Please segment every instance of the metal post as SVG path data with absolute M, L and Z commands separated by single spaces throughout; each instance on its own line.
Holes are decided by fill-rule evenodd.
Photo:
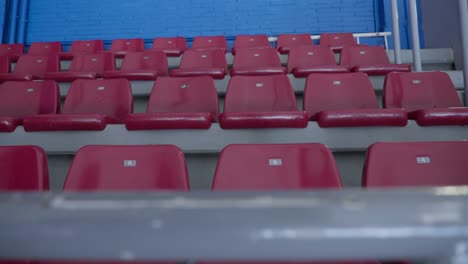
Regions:
M 419 72 L 422 71 L 421 54 L 420 47 L 419 28 L 418 24 L 418 20 L 417 1 L 415 0 L 410 0 L 408 1 L 409 5 L 410 15 L 411 32 L 412 36 L 413 52 L 413 57 L 415 69 L 415 71 Z
M 11 1 L 10 15 L 9 19 L 8 38 L 8 43 L 15 43 L 16 41 L 17 20 L 19 4 L 19 1 Z
M 28 18 L 29 0 L 24 0 L 20 2 L 19 12 L 18 27 L 16 41 L 18 43 L 23 43 L 24 45 L 25 40 L 26 30 L 27 20 Z
M 465 106 L 468 106 L 468 5 L 467 0 L 459 0 L 459 9 L 461 29 L 462 42 L 463 60 L 464 85 L 464 100 Z
M 399 0 L 392 0 L 391 5 L 392 3 L 392 21 L 394 45 L 394 50 L 395 62 L 396 64 L 400 64 L 402 63 L 401 58 L 401 48 L 399 22 L 398 1 Z

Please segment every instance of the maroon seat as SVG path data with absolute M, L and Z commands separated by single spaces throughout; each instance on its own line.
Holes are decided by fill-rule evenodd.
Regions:
M 43 191 L 49 189 L 49 180 L 47 158 L 46 154 L 42 148 L 35 146 L 0 146 L 0 169 L 1 173 L 0 182 L 0 191 Z M 2 262 L 7 263 L 4 259 Z
M 468 107 L 461 107 L 463 106 L 459 98 L 453 83 L 447 73 L 441 72 L 417 72 L 412 73 L 389 73 L 385 81 L 384 94 L 384 106 L 387 108 L 401 108 L 407 111 L 410 119 L 414 119 L 421 126 L 463 125 L 468 125 Z
M 373 145 L 368 149 L 363 176 L 363 185 L 370 188 L 418 186 L 430 187 L 468 185 L 468 145 L 468 141 L 455 141 L 451 142 L 415 142 L 393 143 L 377 143 Z
M 123 124 L 127 115 L 133 111 L 133 100 L 129 81 L 125 79 L 97 80 L 84 80 L 80 79 L 73 82 L 64 103 L 61 114 L 49 115 L 38 115 L 25 118 L 23 122 L 24 129 L 27 131 L 55 131 L 78 130 L 104 130 L 107 124 Z
M 227 64 L 225 54 L 222 50 L 199 50 L 189 49 L 183 54 L 179 68 L 171 70 L 170 75 L 174 77 L 182 77 L 205 76 L 210 76 L 215 79 L 223 79 L 227 73 Z
M 306 87 L 304 97 L 304 108 L 311 120 L 318 122 L 319 126 L 324 127 L 345 127 L 368 126 L 406 126 L 408 119 L 407 113 L 401 109 L 379 109 L 377 98 L 372 85 L 366 74 L 362 73 L 346 73 L 344 74 L 311 74 L 307 79 Z
M 139 52 L 144 51 L 144 40 L 141 38 L 136 38 L 134 39 L 114 39 L 111 44 L 110 51 L 118 57 L 122 57 L 129 52 Z
M 183 77 L 179 78 L 171 77 L 162 77 L 157 79 L 152 90 L 146 113 L 142 114 L 134 114 L 128 115 L 125 123 L 128 130 L 174 129 L 206 129 L 210 128 L 212 122 L 217 121 L 218 111 L 218 96 L 214 82 L 211 77 L 206 76 L 202 77 Z
M 43 79 L 46 72 L 55 72 L 59 71 L 60 67 L 59 62 L 57 55 L 44 56 L 32 55 L 24 55 L 19 58 L 14 70 L 12 73 L 0 73 L 0 81 L 28 81 L 32 80 Z
M 18 125 L 22 125 L 24 116 L 25 117 L 33 115 L 50 114 L 57 113 L 60 108 L 59 93 L 58 85 L 52 81 L 44 81 L 42 82 L 6 82 L 0 85 L 0 132 L 13 132 Z
M 181 56 L 183 52 L 187 49 L 186 39 L 183 37 L 172 37 L 167 38 L 156 38 L 153 42 L 152 49 L 154 50 L 163 51 L 167 56 L 172 57 L 177 57 Z
M 62 49 L 61 42 L 33 42 L 30 46 L 28 50 L 28 55 L 46 56 L 49 55 L 56 55 L 62 52 Z
M 200 50 L 213 49 L 219 49 L 225 52 L 225 54 L 228 50 L 228 45 L 225 37 L 223 36 L 198 36 L 194 38 L 192 45 L 192 49 Z
M 277 50 L 273 48 L 264 48 L 262 49 L 238 49 L 235 57 L 231 71 L 231 76 L 240 75 L 258 76 L 259 75 L 270 75 L 283 74 L 287 73 L 286 67 L 282 67 L 280 59 Z
M 352 33 L 322 33 L 320 39 L 320 46 L 330 48 L 336 53 L 337 53 L 341 52 L 344 47 L 349 47 L 358 46 L 358 45 Z
M 224 129 L 259 128 L 305 128 L 307 125 L 307 115 L 304 111 L 299 111 L 297 107 L 295 95 L 289 79 L 286 75 L 273 75 L 271 76 L 235 76 L 230 79 L 227 90 L 224 105 L 224 112 L 220 116 L 220 126 Z
M 312 40 L 311 39 L 310 34 L 280 34 L 277 41 L 276 46 L 277 49 L 280 54 L 289 54 L 292 48 L 304 46 L 313 46 L 314 44 Z
M 10 72 L 10 57 L 6 56 L 0 56 L 0 74 L 6 74 Z
M 337 65 L 333 51 L 329 48 L 319 47 L 308 45 L 310 46 L 304 46 L 296 47 L 292 48 L 289 54 L 288 59 L 288 73 L 292 73 L 296 78 L 308 77 L 307 76 L 312 73 L 344 73 L 349 72 L 349 68 L 345 66 Z
M 72 62 L 68 71 L 60 72 L 62 71 L 52 72 L 48 72 L 44 74 L 44 79 L 55 80 L 61 82 L 70 82 L 77 79 L 93 79 L 98 78 L 103 76 L 104 71 L 114 69 L 114 56 L 110 53 L 101 53 L 97 54 L 76 54 L 73 58 Z
M 126 54 L 123 60 L 121 68 L 117 71 L 113 70 L 104 72 L 103 77 L 106 78 L 125 78 L 129 80 L 154 80 L 158 76 L 168 76 L 168 63 L 166 55 L 163 51 L 151 50 L 150 51 L 140 52 L 131 52 Z
M 161 190 L 184 191 L 189 190 L 188 172 L 186 166 L 183 152 L 175 146 L 167 145 L 159 145 L 133 146 L 86 146 L 80 149 L 76 154 L 65 181 L 63 191 L 150 191 Z
M 340 65 L 347 66 L 355 72 L 363 72 L 369 75 L 385 75 L 391 72 L 411 72 L 411 65 L 407 64 L 391 64 L 384 48 L 379 46 L 359 46 L 357 47 L 345 47 L 342 51 L 341 56 L 341 60 Z
M 24 45 L 22 44 L 0 44 L 0 56 L 8 56 L 11 60 L 16 61 L 22 54 L 23 56 L 24 49 Z
M 69 51 L 60 53 L 59 55 L 61 59 L 72 59 L 75 55 L 84 54 L 92 54 L 99 53 L 104 51 L 104 45 L 103 40 L 76 40 L 78 41 L 73 41 L 73 42 Z
M 231 52 L 235 55 L 236 54 L 238 49 L 251 48 L 269 48 L 271 47 L 268 39 L 268 36 L 264 34 L 261 34 L 257 35 L 240 35 L 236 36 L 235 42 L 233 47 Z

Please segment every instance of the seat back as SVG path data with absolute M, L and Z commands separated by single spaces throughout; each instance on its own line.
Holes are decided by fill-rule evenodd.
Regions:
M 0 169 L 1 173 L 0 182 L 0 191 L 41 191 L 49 189 L 49 180 L 47 158 L 46 154 L 42 148 L 35 146 L 0 146 Z
M 59 88 L 56 82 L 52 81 L 46 81 L 36 82 L 28 81 L 16 82 L 10 81 L 12 82 L 6 82 L 0 85 L 0 116 L 10 116 L 20 118 L 31 115 L 42 114 L 53 114 L 58 112 L 60 108 L 60 103 Z
M 234 46 L 234 50 L 236 50 L 242 48 L 262 48 L 271 47 L 268 38 L 268 36 L 264 34 L 261 34 L 257 35 L 238 35 L 235 40 Z
M 63 189 L 66 191 L 143 191 L 166 190 L 177 190 L 184 191 L 189 189 L 188 175 L 183 152 L 175 146 L 167 145 L 162 145 L 158 146 L 154 145 L 134 146 L 85 146 L 78 151 L 69 170 Z
M 213 190 L 284 190 L 304 189 L 327 188 L 339 188 L 342 186 L 340 177 L 332 154 L 323 144 L 310 144 L 247 145 L 230 145 L 222 150 L 216 170 L 212 187 Z
M 164 77 L 158 78 L 153 86 L 147 109 L 147 113 L 211 113 L 213 120 L 218 120 L 218 96 L 214 81 L 211 77 L 205 76 L 200 77 Z
M 341 56 L 340 65 L 348 66 L 352 67 L 356 66 L 379 65 L 386 65 L 390 64 L 388 56 L 384 48 L 380 46 L 357 46 L 353 47 L 346 47 L 342 49 Z
M 131 52 L 125 55 L 124 59 L 122 63 L 121 70 L 123 72 L 150 71 L 156 71 L 162 75 L 168 75 L 168 63 L 167 58 L 165 53 L 161 51 L 146 51 L 144 52 Z
M 162 38 L 158 38 L 154 39 L 152 46 L 152 49 L 160 50 L 175 49 L 179 49 L 183 51 L 188 48 L 187 47 L 186 40 L 184 37 L 160 37 Z
M 0 73 L 9 73 L 10 71 L 10 57 L 9 57 L 5 55 L 4 56 L 0 55 Z
M 320 45 L 324 47 L 333 48 L 340 48 L 354 46 L 358 45 L 352 33 L 322 33 L 320 39 Z
M 235 76 L 230 79 L 225 97 L 224 108 L 224 112 L 263 112 L 286 111 L 298 111 L 295 95 L 289 79 L 286 75 L 272 75 L 270 76 Z
M 312 74 L 307 77 L 304 99 L 304 109 L 308 114 L 309 118 L 313 118 L 317 113 L 326 110 L 342 110 L 365 109 L 374 109 L 379 108 L 377 98 L 372 85 L 367 75 L 363 73 L 346 73 L 342 74 Z
M 22 44 L 0 44 L 0 56 L 3 56 L 18 57 L 22 55 L 23 55 L 24 45 Z
M 277 48 L 284 47 L 288 47 L 292 48 L 293 47 L 308 46 L 312 46 L 313 44 L 310 34 L 280 34 L 277 41 L 276 46 Z
M 30 46 L 28 50 L 28 54 L 31 55 L 37 55 L 41 56 L 48 55 L 53 55 L 61 52 L 62 50 L 61 42 L 33 42 Z
M 70 49 L 70 53 L 81 54 L 86 53 L 84 54 L 91 53 L 98 53 L 104 51 L 104 45 L 103 40 L 76 40 L 78 41 L 73 41 L 73 42 Z
M 457 142 L 416 142 L 394 143 L 377 143 L 371 146 L 368 151 L 364 169 L 363 182 L 364 186 L 369 187 L 394 187 L 417 186 L 447 186 L 468 185 L 468 141 L 459 141 Z
M 264 48 L 260 49 L 238 49 L 234 58 L 233 64 L 233 68 L 248 67 L 282 67 L 281 62 L 277 50 L 273 48 Z
M 130 83 L 127 79 L 86 80 L 80 79 L 73 82 L 64 103 L 62 113 L 65 114 L 98 114 L 107 115 L 109 123 L 123 123 L 127 115 L 133 111 L 133 101 Z
M 227 70 L 227 64 L 225 54 L 222 50 L 196 50 L 190 49 L 185 51 L 182 57 L 179 69 L 180 68 L 182 69 L 213 68 L 222 68 Z
M 443 72 L 413 72 L 409 73 L 392 73 L 388 74 L 385 80 L 384 91 L 384 107 L 389 108 L 403 108 L 409 111 L 436 108 L 461 107 L 462 105 L 457 93 L 455 87 L 448 74 Z
M 48 72 L 56 72 L 60 71 L 60 66 L 59 61 L 57 55 L 24 55 L 19 58 L 14 70 L 14 73 L 25 74 L 31 74 L 35 76 L 41 76 Z
M 89 72 L 96 73 L 101 76 L 104 71 L 109 71 L 114 70 L 115 66 L 113 54 L 109 53 L 99 53 L 97 54 L 78 54 L 74 56 L 69 70 L 71 72 Z
M 301 46 L 292 48 L 289 54 L 288 59 L 288 72 L 292 72 L 294 68 L 300 67 L 323 66 L 337 66 L 333 51 L 331 49 L 317 46 Z
M 225 37 L 223 36 L 198 36 L 194 38 L 192 45 L 192 49 L 219 49 L 225 51 L 223 52 L 227 52 L 228 48 L 228 45 Z
M 133 39 L 114 39 L 111 44 L 110 51 L 116 53 L 136 52 L 143 51 L 144 49 L 144 40 L 141 38 L 137 38 Z

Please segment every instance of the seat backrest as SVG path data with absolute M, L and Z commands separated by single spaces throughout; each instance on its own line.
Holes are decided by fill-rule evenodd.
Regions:
M 310 34 L 280 34 L 276 43 L 276 47 L 278 48 L 283 47 L 291 47 L 308 46 L 312 46 L 313 44 Z
M 261 49 L 237 49 L 234 59 L 233 63 L 233 67 L 282 67 L 281 62 L 277 50 L 273 48 L 263 48 Z
M 310 74 L 307 79 L 304 97 L 304 109 L 308 114 L 309 118 L 313 117 L 319 112 L 327 110 L 343 110 L 366 109 L 374 109 L 379 108 L 377 98 L 372 85 L 367 75 L 363 73 L 341 73 L 337 74 Z
M 20 118 L 31 115 L 42 114 L 53 114 L 58 112 L 60 108 L 60 104 L 59 87 L 55 81 L 43 81 L 39 82 L 25 81 L 9 81 L 11 82 L 6 82 L 0 85 L 0 116 L 10 116 Z
M 290 52 L 288 58 L 288 71 L 291 72 L 295 68 L 300 67 L 323 66 L 335 66 L 336 62 L 335 57 L 333 52 L 330 48 L 326 48 L 318 46 L 302 46 L 298 47 L 293 47 Z
M 62 50 L 61 42 L 33 42 L 30 46 L 28 50 L 28 54 L 31 55 L 53 55 L 61 52 Z
M 104 51 L 104 45 L 103 40 L 78 40 L 73 42 L 70 49 L 71 54 L 72 53 L 78 53 L 76 54 L 85 53 L 98 53 Z
M 133 111 L 133 101 L 130 83 L 127 79 L 86 80 L 80 79 L 73 82 L 64 103 L 62 113 L 65 114 L 98 114 L 107 115 L 109 123 L 123 123 L 127 115 Z
M 25 74 L 42 75 L 48 72 L 56 72 L 60 71 L 60 67 L 59 60 L 57 55 L 24 55 L 19 58 L 14 70 L 14 73 Z
M 352 67 L 356 66 L 379 65 L 386 65 L 390 64 L 388 56 L 384 48 L 380 46 L 356 46 L 352 47 L 344 47 L 341 53 L 340 65 L 348 66 Z
M 339 48 L 351 46 L 356 46 L 357 44 L 355 39 L 352 33 L 322 33 L 320 39 L 320 45 L 324 47 L 335 48 Z
M 35 146 L 0 146 L 0 169 L 1 173 L 0 182 L 0 191 L 41 191 L 49 189 L 49 180 L 47 158 L 46 154 L 42 148 Z
M 78 54 L 74 56 L 69 70 L 71 72 L 91 72 L 96 73 L 100 75 L 105 71 L 111 71 L 115 69 L 115 66 L 113 54 L 109 53 L 100 53 L 96 54 Z
M 183 152 L 175 146 L 167 145 L 152 145 L 130 146 L 85 146 L 78 151 L 69 170 L 63 189 L 66 191 L 143 191 L 166 190 L 177 190 L 184 191 L 189 189 L 188 175 Z
M 157 51 L 153 50 L 154 51 L 136 52 L 131 52 L 126 54 L 122 63 L 121 70 L 123 72 L 130 72 L 150 70 L 153 71 L 157 71 L 158 73 L 167 75 L 168 71 L 168 63 L 167 58 L 165 53 L 161 51 Z
M 455 87 L 448 74 L 443 72 L 413 72 L 409 73 L 390 73 L 386 76 L 384 88 L 384 107 L 389 108 L 403 108 L 409 111 L 436 108 L 457 107 L 461 107 L 462 105 L 457 93 Z
M 460 141 L 456 142 L 415 142 L 393 143 L 377 143 L 373 145 L 368 149 L 363 178 L 363 185 L 367 187 L 394 187 L 417 186 L 449 186 L 468 185 L 468 141 Z
M 205 76 L 199 77 L 161 77 L 157 79 L 152 89 L 147 109 L 147 113 L 211 113 L 214 120 L 218 120 L 218 96 L 214 81 L 211 77 Z
M 136 52 L 143 51 L 144 49 L 144 40 L 141 38 L 137 38 L 133 39 L 114 39 L 111 44 L 110 51 L 115 52 Z
M 187 45 L 186 40 L 184 37 L 162 37 L 154 39 L 152 46 L 152 49 L 162 50 L 167 49 L 179 49 L 183 51 L 183 50 L 187 49 Z
M 227 70 L 227 63 L 226 59 L 225 54 L 222 50 L 196 50 L 190 49 L 185 51 L 182 57 L 179 69 L 180 68 L 183 69 L 209 68 L 222 68 Z
M 269 76 L 235 76 L 230 79 L 225 97 L 224 108 L 224 112 L 263 112 L 286 111 L 297 111 L 296 97 L 289 79 L 286 75 L 273 75 Z
M 309 144 L 296 144 L 260 145 L 256 144 L 250 145 L 230 145 L 223 149 L 220 156 L 213 181 L 212 190 L 285 190 L 304 189 L 327 188 L 339 188 L 342 186 L 340 177 L 332 154 L 324 145 L 315 143 Z
M 0 55 L 0 73 L 9 73 L 10 71 L 10 58 L 8 56 L 4 55 Z
M 238 35 L 235 40 L 234 47 L 234 49 L 247 48 L 260 48 L 271 47 L 268 38 L 268 36 L 264 34 L 259 34 L 257 35 Z
M 194 38 L 192 45 L 192 49 L 220 49 L 224 51 L 225 53 L 228 49 L 228 45 L 225 37 L 223 36 L 198 36 Z
M 0 44 L 0 56 L 7 56 L 18 57 L 22 55 L 23 55 L 24 45 L 22 44 Z

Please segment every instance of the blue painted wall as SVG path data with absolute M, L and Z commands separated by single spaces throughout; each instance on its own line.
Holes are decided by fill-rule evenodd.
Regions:
M 0 0 L 0 42 L 3 42 L 4 38 L 5 29 L 6 25 L 5 21 L 6 17 L 6 0 Z

